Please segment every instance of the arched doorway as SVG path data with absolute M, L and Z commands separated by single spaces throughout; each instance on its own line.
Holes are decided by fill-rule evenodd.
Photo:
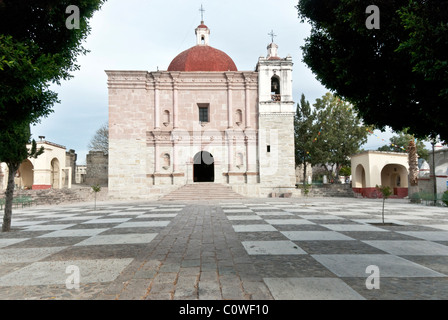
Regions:
M 363 165 L 359 164 L 356 168 L 352 187 L 355 188 L 365 188 L 366 186 L 366 174 Z
M 397 164 L 388 164 L 383 167 L 381 174 L 381 184 L 384 186 L 389 186 L 393 190 L 393 194 L 400 196 L 407 195 L 408 181 L 408 173 L 407 169 L 403 165 Z
M 214 172 L 214 160 L 213 155 L 206 151 L 201 151 L 196 154 L 194 158 L 193 172 L 194 182 L 214 182 L 215 175 Z
M 20 179 L 20 181 L 18 184 L 19 186 L 24 188 L 27 189 L 31 189 L 33 185 L 34 181 L 34 171 L 33 173 L 34 168 L 33 164 L 27 159 L 27 160 L 23 161 L 18 170 L 16 174 Z
M 57 158 L 54 158 L 51 162 L 51 184 L 52 188 L 59 189 L 59 185 L 60 167 L 59 162 Z

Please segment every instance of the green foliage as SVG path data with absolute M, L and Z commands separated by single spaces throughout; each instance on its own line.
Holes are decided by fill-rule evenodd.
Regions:
M 32 146 L 30 150 L 26 146 L 30 141 L 31 135 L 29 125 L 25 123 L 26 124 L 16 125 L 0 131 L 0 162 L 8 163 L 8 166 L 13 166 L 13 168 L 17 167 L 18 168 L 23 161 L 30 157 L 36 158 L 45 151 L 42 146 L 38 151 L 37 149 L 37 145 L 34 139 L 31 143 Z
M 376 185 L 376 188 L 378 192 L 382 194 L 383 199 L 387 199 L 388 198 L 392 195 L 392 191 L 390 187 L 388 186 L 380 186 Z
M 61 80 L 67 80 L 72 77 L 70 73 L 80 68 L 76 63 L 77 56 L 88 52 L 80 45 L 90 32 L 88 21 L 101 6 L 104 0 L 42 0 L 30 1 L 2 0 L 0 4 L 0 126 L 1 130 L 14 123 L 20 123 L 24 122 L 33 123 L 38 122 L 40 118 L 49 114 L 53 105 L 57 102 L 57 94 L 49 89 L 49 84 L 53 82 L 59 84 Z M 80 22 L 80 29 L 68 29 L 65 22 L 68 17 L 65 11 L 69 5 L 77 5 L 81 11 Z
M 398 134 L 390 138 L 390 144 L 382 146 L 383 147 L 378 148 L 378 151 L 383 151 L 396 152 L 404 153 L 408 152 L 400 147 L 408 148 L 410 140 L 415 140 L 414 136 L 408 133 L 407 127 L 405 130 L 398 132 Z M 424 144 L 424 140 L 418 139 L 416 142 L 417 153 L 419 157 L 423 159 L 428 160 L 429 156 L 429 151 Z
M 0 131 L 0 162 L 5 162 L 8 167 L 8 182 L 5 194 L 5 210 L 2 227 L 2 231 L 6 232 L 10 231 L 12 214 L 12 210 L 14 185 L 14 177 L 22 162 L 26 159 L 30 157 L 36 158 L 44 152 L 44 147 L 37 149 L 37 145 L 34 139 L 31 143 L 31 149 L 27 149 L 27 145 L 30 141 L 31 135 L 29 126 L 26 122 L 20 124 L 16 124 Z
M 78 70 L 77 57 L 87 52 L 81 44 L 90 32 L 88 21 L 104 2 L 103 0 L 36 0 L 32 1 L 0 0 L 0 161 L 8 163 L 9 173 L 6 195 L 5 211 L 2 230 L 8 232 L 11 222 L 14 182 L 13 176 L 23 160 L 30 156 L 36 156 L 44 150 L 37 150 L 34 140 L 30 151 L 26 150 L 26 145 L 30 138 L 29 125 L 39 122 L 40 118 L 47 116 L 52 112 L 53 105 L 58 102 L 57 94 L 49 89 L 51 83 L 59 84 L 63 80 L 71 79 L 71 72 Z M 80 29 L 68 29 L 66 25 L 67 14 L 66 10 L 69 5 L 75 5 L 80 9 Z
M 294 120 L 295 153 L 295 160 L 296 166 L 301 165 L 303 169 L 303 176 L 304 186 L 306 183 L 306 171 L 308 163 L 313 163 L 311 150 L 313 147 L 313 138 L 317 135 L 317 130 L 314 124 L 315 114 L 312 109 L 309 102 L 305 98 L 304 94 L 302 94 L 300 102 L 297 106 L 296 114 Z
M 93 191 L 95 196 L 94 201 L 94 210 L 96 210 L 96 205 L 97 193 L 101 191 L 101 188 L 98 184 L 96 185 L 91 186 L 91 187 Z
M 93 192 L 97 193 L 101 191 L 101 187 L 98 185 L 95 185 L 91 186 L 91 187 L 93 191 Z
M 330 178 L 337 180 L 341 167 L 350 165 L 350 156 L 358 152 L 359 148 L 367 141 L 369 127 L 363 125 L 361 120 L 350 104 L 327 92 L 321 99 L 317 99 L 314 105 L 316 114 L 316 125 L 319 129 L 318 134 L 316 134 L 311 151 L 313 160 L 312 164 L 322 164 L 327 171 Z M 335 176 L 332 175 L 335 171 Z
M 321 0 L 300 0 L 297 6 L 299 18 L 310 23 L 312 30 L 303 47 L 303 60 L 309 67 L 324 86 L 345 100 L 353 104 L 365 122 L 381 129 L 387 126 L 398 132 L 409 126 L 409 132 L 420 138 L 440 135 L 442 140 L 448 140 L 448 119 L 443 116 L 448 102 L 448 23 L 448 1 L 400 0 L 378 0 L 373 3 L 368 1 L 350 0 L 327 1 Z M 374 4 L 380 8 L 381 30 L 366 29 L 365 22 L 368 16 L 365 11 L 369 4 Z
M 351 167 L 347 166 L 343 166 L 345 167 L 342 167 L 340 171 L 339 170 L 339 174 L 342 176 L 345 176 L 346 177 L 351 175 Z
M 448 206 L 448 190 L 444 192 L 442 198 L 442 202 L 446 205 Z

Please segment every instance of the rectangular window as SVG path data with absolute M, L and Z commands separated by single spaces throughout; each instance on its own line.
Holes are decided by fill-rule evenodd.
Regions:
M 267 145 L 267 152 L 270 153 L 270 145 Z
M 209 116 L 209 105 L 207 104 L 198 104 L 199 110 L 199 121 L 202 122 L 208 122 L 210 121 Z

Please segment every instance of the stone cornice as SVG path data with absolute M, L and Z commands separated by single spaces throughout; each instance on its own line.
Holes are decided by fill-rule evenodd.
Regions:
M 258 73 L 250 71 L 234 72 L 176 72 L 158 71 L 154 72 L 142 71 L 121 71 L 105 70 L 108 77 L 108 82 L 109 88 L 144 88 L 150 90 L 156 87 L 161 90 L 168 90 L 174 87 L 180 90 L 184 89 L 189 90 L 208 90 L 225 89 L 231 86 L 231 90 L 258 89 Z

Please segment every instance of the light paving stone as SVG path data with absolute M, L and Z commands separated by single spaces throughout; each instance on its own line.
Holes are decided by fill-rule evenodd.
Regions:
M 243 241 L 242 243 L 248 254 L 253 255 L 292 255 L 305 254 L 307 253 L 291 241 Z
M 370 231 L 389 232 L 389 230 L 383 229 L 375 226 L 359 224 L 322 224 L 322 226 L 323 226 L 334 231 Z
M 9 238 L 7 239 L 0 239 L 0 248 L 2 248 L 18 243 L 28 240 L 30 239 L 28 238 L 19 238 L 15 239 L 13 238 Z
M 333 231 L 281 231 L 281 233 L 285 235 L 288 239 L 295 241 L 303 241 L 324 240 L 355 240 L 352 238 L 337 232 Z
M 23 230 L 28 231 L 49 231 L 60 230 L 68 228 L 74 226 L 74 224 L 59 224 L 55 225 L 35 225 L 27 227 Z
M 68 247 L 44 247 L 42 248 L 28 248 L 0 249 L 0 264 L 5 263 L 18 263 L 33 262 L 38 261 L 47 257 L 51 255 L 60 252 Z
M 338 216 L 330 215 L 298 215 L 302 218 L 312 220 L 334 220 L 345 219 L 343 218 Z
M 102 245 L 106 245 L 127 244 L 133 244 L 150 243 L 157 235 L 157 233 L 150 233 L 146 234 L 129 234 L 107 235 L 100 235 L 94 236 L 78 243 L 74 246 Z
M 266 222 L 273 225 L 301 225 L 308 224 L 306 225 L 312 224 L 316 224 L 312 222 L 305 219 L 292 219 L 286 218 L 284 219 L 265 219 Z
M 432 241 L 448 241 L 448 231 L 399 231 L 397 232 L 403 234 L 422 239 Z
M 54 221 L 79 221 L 86 220 L 84 221 L 91 220 L 98 218 L 98 216 L 95 216 L 82 215 L 78 216 L 74 216 L 63 218 Z
M 109 229 L 102 228 L 100 229 L 78 229 L 60 230 L 49 233 L 39 236 L 39 238 L 56 237 L 89 237 L 97 235 L 108 230 Z
M 289 212 L 281 211 L 262 211 L 258 212 L 254 212 L 258 215 L 263 216 L 292 216 L 293 214 Z
M 320 278 L 314 277 L 312 278 L 264 278 L 264 281 L 276 300 L 365 300 L 365 298 L 351 288 L 344 282 L 340 279 L 336 278 Z
M 127 221 L 131 219 L 129 218 L 97 218 L 99 219 L 95 219 L 88 221 L 82 223 L 85 224 L 105 224 L 118 223 L 122 223 Z
M 366 278 L 372 273 L 367 271 L 367 267 L 372 266 L 377 266 L 379 269 L 379 277 L 445 277 L 445 275 L 418 264 L 414 263 L 403 258 L 388 254 L 325 254 L 321 255 L 313 255 L 311 256 L 339 277 L 361 277 Z
M 262 218 L 260 216 L 256 215 L 237 215 L 235 216 L 227 216 L 228 219 L 232 221 L 245 220 L 262 220 Z
M 249 209 L 223 209 L 224 213 L 253 213 L 253 211 Z
M 272 225 L 266 224 L 255 224 L 251 225 L 234 225 L 233 227 L 235 232 L 261 232 L 278 231 Z
M 422 240 L 415 240 L 417 241 L 407 240 L 402 241 L 400 240 L 364 240 L 363 242 L 386 252 L 397 255 L 448 255 L 448 247 L 444 245 L 428 241 Z
M 136 222 L 128 222 L 122 223 L 114 227 L 115 228 L 129 228 L 148 227 L 164 227 L 168 225 L 171 221 L 140 221 Z
M 177 213 L 166 213 L 152 214 L 147 213 L 140 215 L 136 217 L 137 219 L 152 218 L 173 218 L 177 216 Z
M 117 212 L 109 214 L 108 217 L 121 216 L 139 216 L 146 213 L 148 211 L 119 211 L 121 212 Z
M 429 227 L 442 230 L 447 230 L 448 232 L 448 224 L 435 224 L 431 225 L 426 225 L 424 226 Z
M 61 261 L 55 261 L 37 262 L 11 273 L 0 278 L 0 286 L 30 286 L 47 285 L 66 284 L 66 280 L 75 271 L 67 271 L 67 266 L 74 266 L 79 270 L 80 280 L 80 284 L 102 282 L 109 282 L 115 280 L 125 267 L 130 264 L 133 259 L 105 259 L 103 260 L 83 260 Z
M 18 227 L 26 227 L 41 224 L 45 222 L 46 221 L 14 221 L 14 218 L 11 223 L 11 228 Z M 1 222 L 0 225 L 2 225 Z

